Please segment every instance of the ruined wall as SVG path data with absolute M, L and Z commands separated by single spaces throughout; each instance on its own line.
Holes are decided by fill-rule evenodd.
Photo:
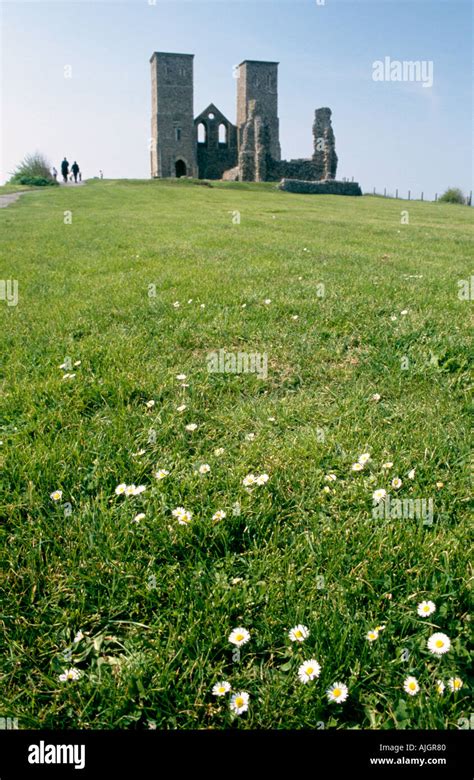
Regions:
M 235 166 L 238 160 L 237 139 L 237 128 L 219 110 L 214 104 L 210 105 L 194 119 L 197 148 L 198 177 L 204 179 L 221 179 L 226 170 Z M 198 127 L 203 128 L 205 136 L 203 143 L 198 141 Z M 219 130 L 225 139 L 220 141 Z
M 279 189 L 288 192 L 303 194 L 324 194 L 339 195 L 362 196 L 361 188 L 357 182 L 347 182 L 331 180 L 321 181 L 306 181 L 291 179 L 284 179 L 280 182 Z
M 328 107 L 316 109 L 313 127 L 313 142 L 314 148 L 313 157 L 313 161 L 315 168 L 315 179 L 320 180 L 335 179 L 338 159 L 335 150 L 335 137 L 332 127 L 331 118 L 332 112 Z

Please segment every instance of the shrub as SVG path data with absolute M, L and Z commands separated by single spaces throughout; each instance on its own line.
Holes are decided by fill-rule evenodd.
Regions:
M 457 188 L 449 188 L 438 198 L 439 202 L 460 204 L 464 205 L 466 203 L 466 199 L 461 189 Z
M 16 169 L 12 173 L 10 183 L 23 184 L 27 184 L 33 186 L 42 186 L 55 183 L 50 172 L 51 165 L 45 156 L 38 152 L 32 154 L 27 154 L 24 158 L 18 165 Z
M 10 183 L 14 183 L 19 184 L 33 186 L 58 186 L 58 182 L 53 180 L 52 178 L 46 179 L 48 178 L 37 176 L 20 176 L 10 180 Z

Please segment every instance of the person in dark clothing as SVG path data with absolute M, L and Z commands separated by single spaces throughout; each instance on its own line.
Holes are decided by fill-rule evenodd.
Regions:
M 68 176 L 69 170 L 69 163 L 66 157 L 62 160 L 61 167 L 61 171 L 63 178 L 64 184 L 65 182 L 66 185 Z
M 75 160 L 71 168 L 72 173 L 74 177 L 74 180 L 77 184 L 77 179 L 79 171 L 80 170 L 78 165 L 76 161 Z

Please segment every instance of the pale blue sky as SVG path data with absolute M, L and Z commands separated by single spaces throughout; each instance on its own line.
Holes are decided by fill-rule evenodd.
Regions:
M 282 154 L 286 158 L 312 155 L 311 127 L 315 107 L 331 106 L 339 161 L 338 178 L 355 176 L 365 190 L 411 191 L 430 197 L 451 185 L 472 189 L 472 7 L 468 0 L 326 0 L 323 6 L 315 0 L 214 0 L 158 0 L 154 6 L 147 0 L 71 2 L 64 0 L 26 2 L 2 0 L 1 147 L 1 181 L 27 152 L 41 149 L 57 166 L 64 155 L 78 160 L 86 177 L 95 176 L 102 167 L 106 177 L 148 178 L 151 101 L 149 59 L 153 51 L 195 53 L 195 116 L 212 101 L 235 122 L 235 81 L 232 67 L 244 59 L 279 60 L 279 108 Z M 372 63 L 387 56 L 394 60 L 433 61 L 434 81 L 432 89 L 413 82 L 373 82 Z M 70 66 L 72 78 L 64 78 L 65 66 Z

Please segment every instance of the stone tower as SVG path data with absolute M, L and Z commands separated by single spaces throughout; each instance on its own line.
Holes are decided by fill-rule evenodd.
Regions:
M 243 129 L 250 117 L 250 109 L 251 101 L 255 101 L 258 106 L 258 114 L 268 130 L 271 157 L 275 160 L 281 160 L 281 152 L 279 138 L 278 100 L 278 62 L 244 60 L 238 67 L 237 90 L 237 125 L 239 129 L 239 147 L 242 140 Z
M 151 176 L 161 178 L 166 177 L 197 176 L 196 145 L 193 104 L 193 55 L 158 52 L 154 52 L 150 60 L 151 66 L 152 96 Z

